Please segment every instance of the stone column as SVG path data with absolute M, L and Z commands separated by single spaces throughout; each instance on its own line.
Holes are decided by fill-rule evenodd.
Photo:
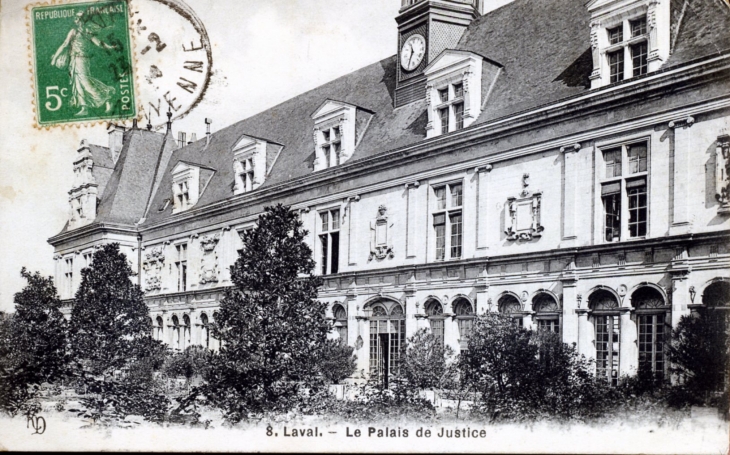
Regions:
M 488 205 L 488 191 L 489 175 L 492 169 L 492 164 L 476 167 L 475 172 L 477 175 L 477 189 L 476 232 L 476 246 L 477 250 L 483 249 L 487 249 L 489 245 L 488 241 L 489 225 L 488 221 L 490 216 Z
M 576 213 L 578 209 L 576 202 L 578 183 L 579 165 L 578 161 L 579 157 L 578 152 L 581 148 L 580 144 L 575 144 L 571 146 L 561 147 L 560 151 L 562 152 L 564 160 L 564 196 L 563 227 L 562 246 L 570 246 L 574 244 L 577 238 L 576 221 Z
M 621 308 L 620 323 L 620 346 L 619 375 L 630 374 L 635 374 L 638 369 L 638 335 L 637 324 L 631 320 L 631 308 Z
M 347 238 L 348 245 L 347 249 L 348 263 L 349 266 L 353 266 L 357 265 L 358 259 L 358 246 L 360 243 L 359 234 L 359 225 L 357 213 L 352 204 L 360 200 L 360 196 L 358 195 L 352 197 L 348 197 L 345 201 L 345 209 L 347 216 L 347 228 L 348 240 Z
M 578 353 L 584 355 L 588 358 L 595 358 L 595 348 L 593 344 L 593 332 L 590 321 L 588 320 L 589 310 L 584 308 L 573 310 L 577 317 L 577 343 Z
M 419 233 L 417 229 L 417 222 L 419 210 L 417 191 L 420 185 L 418 181 L 405 184 L 405 188 L 407 201 L 406 226 L 406 257 L 409 258 L 416 257 L 417 253 L 417 246 L 419 239 Z
M 690 231 L 689 206 L 689 174 L 692 144 L 691 128 L 694 122 L 694 117 L 686 117 L 688 118 L 670 122 L 668 127 L 674 130 L 673 138 L 674 148 L 674 152 L 672 182 L 673 192 L 672 221 L 670 227 L 670 235 L 674 235 L 686 233 Z
M 672 280 L 671 299 L 671 324 L 673 328 L 677 326 L 679 320 L 683 315 L 688 314 L 688 305 L 700 303 L 701 296 L 695 295 L 695 302 L 691 301 L 689 281 L 690 272 L 688 269 L 679 268 L 670 271 Z
M 563 342 L 570 344 L 578 344 L 579 336 L 579 319 L 577 310 L 581 308 L 582 295 L 577 294 L 577 280 L 573 276 L 569 276 L 562 280 L 563 301 L 562 316 L 562 334 Z

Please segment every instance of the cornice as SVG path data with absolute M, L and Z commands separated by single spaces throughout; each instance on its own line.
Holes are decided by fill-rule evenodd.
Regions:
M 48 239 L 46 241 L 54 247 L 59 244 L 88 236 L 97 233 L 108 233 L 131 234 L 135 235 L 139 232 L 135 225 L 129 225 L 114 223 L 92 223 L 92 224 L 58 234 Z

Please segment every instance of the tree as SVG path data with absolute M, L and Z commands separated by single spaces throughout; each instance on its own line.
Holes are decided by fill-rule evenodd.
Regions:
M 335 384 L 339 384 L 345 379 L 352 376 L 356 369 L 356 358 L 353 347 L 348 346 L 338 339 L 328 339 L 325 343 L 324 349 L 320 350 L 320 358 L 316 361 L 320 368 L 320 372 L 328 383 Z
M 585 417 L 594 417 L 606 412 L 615 399 L 610 399 L 614 391 L 602 381 L 596 380 L 590 369 L 590 362 L 573 347 L 562 342 L 557 334 L 528 330 L 514 324 L 512 318 L 506 315 L 489 313 L 477 316 L 468 344 L 468 351 L 461 354 L 459 367 L 463 380 L 478 392 L 481 400 L 476 409 L 493 419 L 576 418 Z
M 118 243 L 105 245 L 95 253 L 90 267 L 83 269 L 81 284 L 76 294 L 69 327 L 70 349 L 75 366 L 75 372 L 86 388 L 93 395 L 85 399 L 86 410 L 79 413 L 95 421 L 103 421 L 108 417 L 112 419 L 123 419 L 129 414 L 140 414 L 151 420 L 159 420 L 163 414 L 167 399 L 160 395 L 152 383 L 152 370 L 161 364 L 158 360 L 165 349 L 160 342 L 151 338 L 152 325 L 141 289 L 131 281 L 132 271 L 124 254 L 120 252 Z
M 0 407 L 9 412 L 13 413 L 26 401 L 32 397 L 32 389 L 43 383 L 56 381 L 64 375 L 66 360 L 66 322 L 60 310 L 61 304 L 51 277 L 44 277 L 38 272 L 32 274 L 23 268 L 20 275 L 29 282 L 22 291 L 15 294 L 15 313 L 11 316 L 5 314 L 0 323 L 0 389 Z
M 221 342 L 222 346 L 207 372 L 205 393 L 209 400 L 221 408 L 229 421 L 237 421 L 249 415 L 286 407 L 287 401 L 295 397 L 302 387 L 312 388 L 323 380 L 317 360 L 322 358 L 331 324 L 325 318 L 325 304 L 315 299 L 322 279 L 312 274 L 315 266 L 311 250 L 303 240 L 307 234 L 295 212 L 280 204 L 274 207 L 268 207 L 258 220 L 257 227 L 245 233 L 243 238 L 244 248 L 237 261 L 231 268 L 231 275 L 235 288 L 227 290 L 216 315 L 213 333 Z
M 698 316 L 682 316 L 673 332 L 672 341 L 669 348 L 669 356 L 673 366 L 672 373 L 676 374 L 682 383 L 682 387 L 698 402 L 704 401 L 705 397 L 714 392 L 721 391 L 727 387 L 726 379 L 730 373 L 730 337 L 728 333 L 728 324 L 724 312 L 716 311 L 713 315 L 708 312 Z
M 453 361 L 455 353 L 451 347 L 442 345 L 437 338 L 426 329 L 420 329 L 411 337 L 407 341 L 400 371 L 402 377 L 410 387 L 420 389 L 436 389 L 449 388 L 454 385 L 457 372 Z

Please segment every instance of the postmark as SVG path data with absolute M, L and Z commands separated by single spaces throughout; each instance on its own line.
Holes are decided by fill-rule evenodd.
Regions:
M 52 5 L 40 5 L 30 8 L 31 39 L 36 119 L 37 124 L 42 127 L 72 123 L 86 123 L 101 120 L 121 120 L 134 118 L 137 114 L 137 101 L 134 84 L 132 46 L 129 30 L 128 5 L 125 0 L 102 0 L 93 2 L 82 2 Z
M 163 126 L 167 121 L 167 112 L 171 112 L 173 120 L 182 118 L 198 105 L 203 98 L 210 83 L 213 64 L 212 49 L 206 28 L 194 10 L 182 0 L 131 0 L 130 5 L 130 13 L 134 47 L 136 75 L 141 100 L 139 105 L 140 113 L 153 128 Z

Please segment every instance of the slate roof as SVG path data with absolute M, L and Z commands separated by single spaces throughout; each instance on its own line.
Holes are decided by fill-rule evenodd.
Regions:
M 102 198 L 98 219 L 134 224 L 145 215 L 147 224 L 172 216 L 172 203 L 160 212 L 165 200 L 171 197 L 171 171 L 180 160 L 216 170 L 195 208 L 231 198 L 234 179 L 232 148 L 244 134 L 280 144 L 283 148 L 261 188 L 267 187 L 312 173 L 314 156 L 311 114 L 327 99 L 338 100 L 375 113 L 372 120 L 350 160 L 354 161 L 425 140 L 427 118 L 425 100 L 420 100 L 396 109 L 392 106 L 398 56 L 393 56 L 344 76 L 218 131 L 194 143 L 173 151 L 173 140 L 164 141 L 163 135 L 139 130 L 125 133 L 124 148 Z M 484 123 L 589 91 L 592 62 L 590 46 L 590 16 L 585 5 L 587 0 L 516 0 L 474 20 L 464 33 L 455 49 L 474 52 L 500 64 L 503 68 L 477 123 Z M 730 49 L 730 8 L 720 0 L 688 0 L 672 0 L 673 53 L 664 67 L 679 65 Z M 163 147 L 170 160 L 161 157 L 157 178 L 153 179 L 156 162 Z M 152 187 L 155 191 L 149 205 L 145 196 Z
M 89 148 L 94 164 L 92 171 L 95 180 L 98 185 L 98 196 L 103 195 L 107 184 L 110 178 L 114 168 L 114 162 L 109 148 L 92 144 L 89 144 Z

